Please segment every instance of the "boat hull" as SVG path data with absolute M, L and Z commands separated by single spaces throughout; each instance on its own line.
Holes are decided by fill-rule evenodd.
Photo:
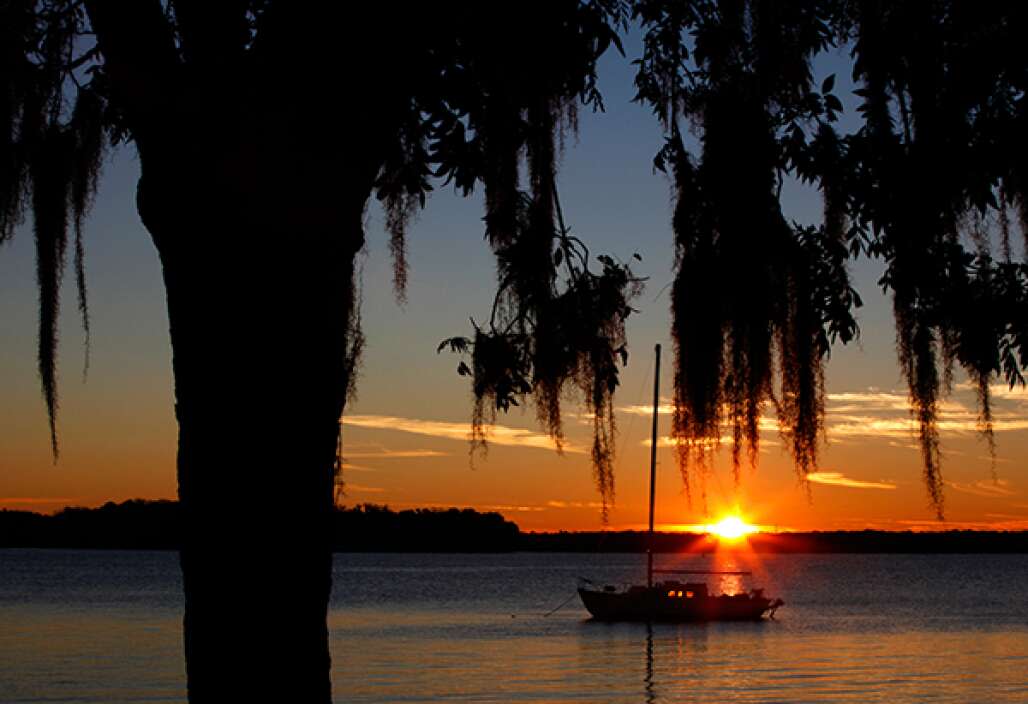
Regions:
M 578 592 L 585 607 L 596 621 L 650 621 L 673 622 L 740 621 L 758 621 L 780 605 L 780 601 L 752 595 L 720 596 L 698 596 L 694 598 L 669 598 L 666 593 L 654 589 L 635 592 L 611 592 L 580 588 Z

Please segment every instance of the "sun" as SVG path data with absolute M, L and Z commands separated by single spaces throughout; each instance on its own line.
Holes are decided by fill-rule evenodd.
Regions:
M 715 535 L 719 538 L 729 540 L 737 540 L 749 534 L 757 532 L 758 528 L 745 522 L 737 515 L 727 516 L 716 523 L 707 525 L 705 530 L 709 533 Z

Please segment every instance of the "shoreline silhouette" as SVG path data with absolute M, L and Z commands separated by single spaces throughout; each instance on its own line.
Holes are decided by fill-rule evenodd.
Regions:
M 331 527 L 333 552 L 540 552 L 645 553 L 648 540 L 645 530 L 523 532 L 516 523 L 495 512 L 481 512 L 468 508 L 423 508 L 394 510 L 386 506 L 366 503 L 336 509 Z M 179 550 L 179 507 L 176 501 L 131 499 L 120 503 L 109 502 L 97 508 L 69 507 L 50 515 L 21 510 L 0 510 L 0 548 L 129 549 L 154 550 Z M 924 532 L 868 530 L 846 531 L 769 532 L 748 535 L 744 547 L 758 553 L 905 553 L 909 554 L 1028 553 L 1028 531 L 981 531 L 961 529 Z M 653 550 L 659 553 L 705 553 L 720 549 L 717 540 L 706 534 L 687 532 L 655 532 Z M 274 519 L 274 510 L 253 512 L 254 520 Z

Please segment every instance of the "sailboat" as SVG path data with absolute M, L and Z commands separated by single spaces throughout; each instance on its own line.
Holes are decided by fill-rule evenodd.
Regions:
M 777 609 L 784 604 L 782 599 L 765 597 L 762 589 L 753 589 L 746 593 L 713 595 L 709 592 L 706 582 L 691 580 L 698 575 L 720 575 L 749 576 L 748 571 L 655 570 L 653 566 L 653 544 L 659 389 L 659 378 L 661 347 L 658 343 L 655 348 L 656 355 L 650 465 L 649 523 L 647 557 L 647 581 L 645 585 L 631 585 L 623 590 L 611 585 L 596 587 L 586 580 L 577 590 L 585 607 L 594 619 L 605 621 L 725 621 L 760 620 L 766 615 L 772 617 Z M 685 582 L 669 578 L 654 583 L 654 574 L 691 576 Z

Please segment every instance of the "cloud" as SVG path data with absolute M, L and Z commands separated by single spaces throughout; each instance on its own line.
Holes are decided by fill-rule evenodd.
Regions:
M 976 459 L 988 462 L 1003 463 L 1010 463 L 1014 461 L 1010 458 L 994 457 L 990 457 L 986 455 L 981 456 L 977 456 Z M 948 451 L 948 454 L 952 454 L 952 451 Z
M 701 442 L 705 448 L 713 450 L 717 447 L 718 443 L 725 445 L 730 445 L 734 444 L 733 436 L 725 435 L 717 439 L 711 438 L 706 438 Z M 677 447 L 677 442 L 670 436 L 660 436 L 658 439 L 658 448 L 673 448 Z M 761 448 L 772 446 L 777 446 L 781 443 L 775 440 L 767 439 L 762 436 L 760 440 L 760 444 Z M 640 441 L 641 445 L 648 447 L 652 444 L 650 437 Z
M 920 532 L 935 532 L 957 530 L 1015 531 L 1028 530 L 1028 515 L 1018 514 L 986 513 L 985 517 L 999 520 L 940 521 L 935 519 L 886 519 L 871 521 L 855 518 L 839 518 L 837 522 L 853 524 L 850 530 L 865 529 L 897 531 L 902 530 Z
M 890 440 L 886 443 L 891 447 L 894 447 L 907 450 L 916 451 L 921 451 L 921 446 L 913 442 L 907 441 Z M 950 450 L 947 452 L 951 453 L 954 451 Z
M 829 437 L 878 437 L 907 439 L 917 431 L 917 425 L 911 420 L 907 418 L 878 418 L 868 415 L 846 415 L 841 417 L 829 416 L 828 429 Z
M 374 468 L 361 465 L 354 464 L 346 462 L 342 462 L 342 468 L 347 471 L 366 472 L 374 472 L 379 471 Z
M 865 390 L 835 392 L 827 394 L 826 428 L 828 437 L 844 443 L 851 439 L 874 438 L 902 443 L 903 448 L 920 449 L 915 440 L 919 430 L 918 422 L 911 416 L 909 396 L 906 392 L 886 391 L 871 387 Z M 968 383 L 954 385 L 959 397 L 944 399 L 938 405 L 937 429 L 944 435 L 973 434 L 981 430 L 979 414 L 973 399 L 967 395 L 975 389 Z M 990 387 L 993 397 L 993 431 L 998 433 L 1028 430 L 1028 390 L 1017 388 L 1011 390 L 999 383 Z M 629 405 L 617 408 L 622 413 L 650 416 L 652 408 L 646 405 Z M 779 424 L 771 414 L 760 417 L 760 430 L 769 433 L 777 430 Z M 674 412 L 670 399 L 664 398 L 658 407 L 658 413 L 665 415 Z M 661 437 L 660 446 L 672 446 L 674 442 Z M 732 440 L 722 437 L 721 444 L 728 444 Z
M 429 449 L 397 450 L 388 449 L 380 445 L 354 444 L 344 447 L 342 468 L 345 470 L 359 472 L 374 472 L 379 471 L 377 468 L 350 462 L 353 459 L 403 459 L 437 457 L 449 456 L 449 453 Z
M 826 395 L 827 402 L 832 412 L 841 413 L 847 413 L 860 410 L 897 411 L 909 412 L 909 402 L 906 395 L 890 392 L 883 392 L 873 388 L 863 391 L 851 391 L 830 393 Z
M 873 413 L 902 412 L 903 416 L 909 415 L 910 409 L 909 396 L 905 393 L 890 391 L 886 392 L 871 388 L 864 391 L 852 391 L 828 393 L 826 396 L 829 407 L 829 412 L 842 414 L 868 412 Z M 942 399 L 938 405 L 940 417 L 948 416 L 976 417 L 976 413 L 963 403 L 954 399 Z
M 653 405 L 629 405 L 620 407 L 616 410 L 620 412 L 635 415 L 651 416 L 653 412 Z M 672 403 L 663 399 L 658 406 L 657 411 L 659 415 L 669 415 L 673 413 L 674 408 Z
M 449 456 L 449 453 L 439 451 L 423 449 L 411 450 L 393 450 L 383 449 L 376 451 L 364 452 L 360 451 L 356 452 L 346 452 L 344 447 L 344 457 L 351 458 L 401 459 L 414 458 L 437 457 Z
M 909 417 L 880 418 L 869 415 L 853 415 L 833 416 L 830 411 L 828 418 L 828 436 L 851 437 L 909 438 L 917 434 L 919 427 L 918 422 Z M 977 432 L 980 428 L 977 417 L 974 413 L 967 412 L 962 418 L 953 413 L 947 418 L 945 413 L 940 413 L 939 419 L 936 425 L 942 434 L 953 433 L 957 434 Z M 995 418 L 992 425 L 994 432 L 1018 431 L 1028 429 L 1028 418 Z
M 897 520 L 895 523 L 914 531 L 982 530 L 1003 531 L 1017 531 L 1028 530 L 1028 518 L 1019 518 L 1021 519 L 994 521 L 941 521 L 919 520 Z
M 705 438 L 702 444 L 710 449 L 714 449 L 719 441 L 722 444 L 732 444 L 734 441 L 732 437 L 726 435 L 716 440 L 713 438 Z M 658 448 L 673 448 L 677 447 L 677 442 L 670 436 L 659 436 L 657 442 Z M 648 437 L 640 441 L 640 445 L 648 447 L 652 445 L 652 439 Z
M 357 493 L 381 493 L 385 491 L 385 489 L 380 487 L 368 486 L 347 482 L 343 485 L 346 495 L 352 492 Z
M 546 506 L 550 508 L 562 509 L 569 508 L 589 508 L 591 509 L 602 508 L 603 504 L 600 502 L 572 502 L 556 500 L 551 500 L 547 502 Z
M 541 512 L 546 510 L 546 506 L 534 505 L 455 505 L 451 503 L 409 502 L 390 502 L 391 505 L 399 507 L 406 507 L 419 509 L 462 510 L 475 510 L 481 512 L 487 511 L 504 512 Z
M 470 427 L 468 422 L 449 422 L 374 415 L 353 415 L 342 417 L 342 424 L 360 427 L 398 431 L 448 439 L 467 441 L 470 439 Z M 488 442 L 492 444 L 552 450 L 556 447 L 552 439 L 547 435 L 524 429 L 500 425 L 494 425 L 485 427 Z M 565 442 L 562 450 L 571 453 L 583 453 L 584 450 Z
M 634 415 L 651 416 L 654 408 L 650 405 L 630 405 L 618 407 L 618 412 Z M 772 415 L 766 415 L 759 418 L 758 422 L 759 426 L 762 431 L 772 431 L 778 429 L 778 422 Z M 669 401 L 663 398 L 657 409 L 659 415 L 668 415 L 672 414 L 674 409 L 673 404 Z M 724 408 L 727 415 L 728 409 L 727 405 Z
M 918 422 L 910 416 L 909 400 L 906 393 L 870 389 L 827 393 L 826 431 L 829 438 L 843 443 L 864 438 L 881 439 L 894 446 L 917 451 Z M 342 417 L 345 425 L 403 432 L 453 440 L 468 441 L 470 437 L 469 423 L 451 422 L 376 415 L 352 415 Z M 1028 393 L 1009 390 L 998 384 L 993 390 L 995 394 L 993 429 L 997 433 L 1028 430 L 1028 416 L 1023 411 L 1022 401 L 1028 401 Z M 980 430 L 978 410 L 958 400 L 948 399 L 939 403 L 937 427 L 942 435 L 974 434 Z M 556 444 L 546 434 L 522 428 L 495 425 L 486 428 L 487 442 L 497 445 L 553 450 Z M 369 458 L 395 459 L 441 457 L 450 454 L 428 449 L 400 450 L 376 449 L 352 451 L 343 453 L 347 460 Z M 777 420 L 769 415 L 760 417 L 761 445 L 767 447 L 780 444 L 766 436 L 779 429 Z M 857 480 L 822 472 L 821 483 L 858 487 Z M 628 405 L 617 408 L 620 413 L 650 416 L 653 407 L 645 405 Z M 657 412 L 663 416 L 672 413 L 673 407 L 669 399 L 663 398 Z M 676 442 L 666 435 L 658 439 L 658 447 L 674 447 Z M 566 442 L 563 449 L 570 453 L 583 453 L 584 449 Z M 589 422 L 587 414 L 571 413 L 567 417 Z M 884 486 L 865 486 L 885 483 L 861 482 L 861 488 L 893 488 Z M 971 389 L 969 384 L 957 384 L 955 388 L 963 393 Z M 719 439 L 719 444 L 730 445 L 733 439 L 727 435 Z M 646 438 L 640 443 L 647 447 L 651 442 Z M 711 439 L 709 443 L 712 449 L 717 441 Z
M 947 481 L 946 484 L 956 491 L 976 496 L 990 498 L 999 498 L 1011 496 L 1017 494 L 1010 486 L 1008 481 L 1001 479 L 994 480 L 980 480 L 969 484 Z
M 993 399 L 1014 400 L 1023 402 L 1028 400 L 1028 387 L 1022 387 L 1016 384 L 1012 388 L 1003 382 L 999 384 L 991 384 L 989 387 L 990 394 Z M 958 390 L 969 391 L 977 394 L 977 386 L 969 381 L 955 384 L 954 387 Z
M 908 439 L 917 435 L 919 423 L 910 416 L 909 400 L 907 394 L 870 389 L 866 391 L 852 391 L 828 394 L 827 424 L 829 437 L 876 437 Z M 977 409 L 957 399 L 947 399 L 939 402 L 937 427 L 942 434 L 970 434 L 980 430 L 980 419 Z M 1003 408 L 997 402 L 993 410 L 993 431 L 998 432 L 1028 430 L 1028 418 L 1019 409 Z M 1006 387 L 998 386 L 993 389 L 997 401 L 1025 398 L 1025 394 L 1001 393 Z M 954 388 L 965 391 L 971 388 L 969 384 L 959 384 Z
M 806 479 L 815 483 L 862 489 L 880 489 L 889 490 L 897 488 L 895 484 L 888 482 L 872 482 L 855 479 L 846 476 L 839 472 L 814 472 L 806 475 Z

